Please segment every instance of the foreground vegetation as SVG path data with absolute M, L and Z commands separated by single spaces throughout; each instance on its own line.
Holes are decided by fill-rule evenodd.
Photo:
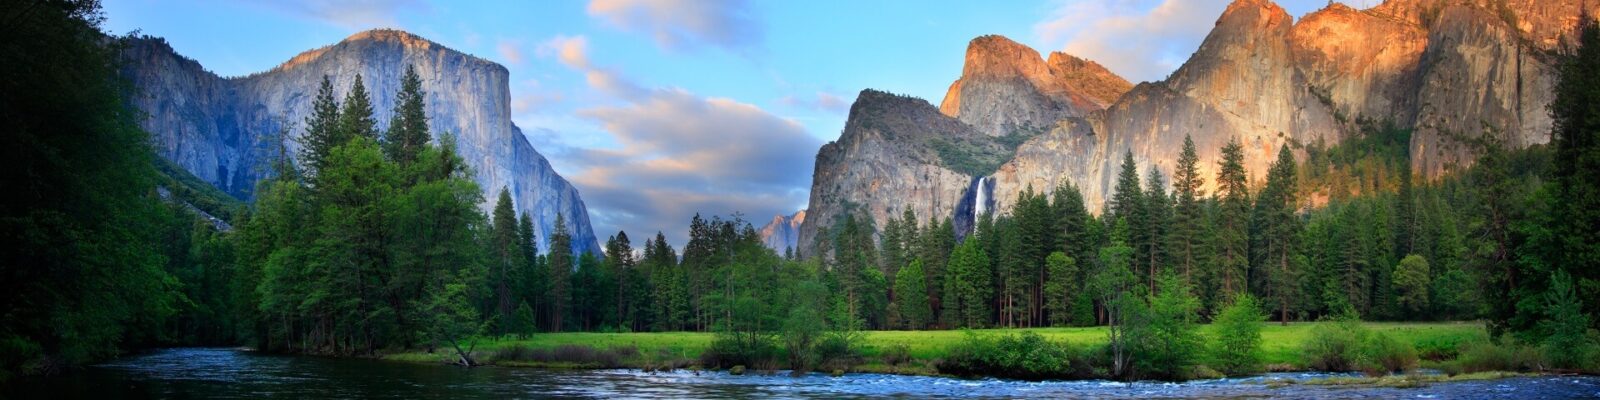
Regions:
M 703 332 L 652 332 L 630 333 L 566 332 L 533 334 L 523 338 L 484 339 L 479 347 L 480 359 L 496 365 L 566 368 L 715 368 L 701 363 L 702 357 L 712 346 L 717 335 Z M 866 331 L 861 338 L 859 359 L 853 364 L 839 366 L 848 371 L 912 374 L 955 374 L 938 368 L 940 363 L 974 337 L 988 338 L 1032 334 L 1049 343 L 1087 351 L 1102 349 L 1107 345 L 1107 327 L 1068 327 L 926 331 Z M 1503 370 L 1507 371 L 1532 370 L 1503 365 L 1455 365 L 1465 362 L 1482 362 L 1482 356 L 1477 359 L 1462 359 L 1462 351 L 1492 347 L 1481 322 L 1392 323 L 1368 322 L 1360 324 L 1370 331 L 1385 334 L 1400 343 L 1415 349 L 1418 359 L 1414 367 L 1442 368 L 1447 372 Z M 1313 370 L 1314 360 L 1308 359 L 1304 345 L 1314 337 L 1318 329 L 1337 322 L 1307 322 L 1287 325 L 1257 322 L 1261 341 L 1258 371 Z M 453 362 L 453 355 L 418 350 L 384 355 L 383 359 L 422 362 Z M 1217 341 L 1218 326 L 1203 324 L 1197 331 L 1209 341 Z M 1205 354 L 1205 365 L 1214 362 L 1213 355 Z
M 94 1 L 58 1 L 1 12 L 11 24 L 0 36 L 0 115 L 6 119 L 0 226 L 11 246 L 0 246 L 0 377 L 48 372 L 117 355 L 124 349 L 160 345 L 243 344 L 270 351 L 502 364 L 887 371 L 1043 378 L 1181 379 L 1296 367 L 1383 375 L 1431 363 L 1450 371 L 1597 371 L 1600 354 L 1600 160 L 1600 30 L 1587 24 L 1577 49 L 1562 55 L 1552 145 L 1507 152 L 1494 132 L 1462 140 L 1479 151 L 1476 165 L 1435 181 L 1412 183 L 1404 130 L 1371 121 L 1333 148 L 1310 142 L 1285 145 L 1268 171 L 1246 172 L 1241 142 L 1222 147 L 1215 177 L 1202 176 L 1192 140 L 1179 155 L 1172 181 L 1126 156 L 1106 211 L 1092 212 L 1077 189 L 1066 183 L 1048 193 L 1025 190 L 1008 214 L 980 216 L 970 231 L 957 232 L 950 218 L 904 213 L 880 223 L 855 210 L 821 233 L 810 258 L 764 248 L 754 228 L 739 217 L 692 218 L 681 254 L 658 232 L 637 254 L 626 232 L 609 236 L 604 254 L 574 254 L 564 220 L 557 216 L 545 250 L 536 247 L 533 216 L 517 212 L 503 187 L 491 213 L 447 133 L 430 132 L 420 78 L 408 67 L 388 124 L 380 127 L 359 75 L 340 99 L 328 79 L 318 88 L 309 117 L 279 136 L 299 138 L 301 154 L 280 139 L 271 177 L 259 183 L 256 202 L 241 210 L 156 160 L 118 74 L 117 39 L 103 35 Z M 1358 320 L 1483 319 L 1486 325 L 1371 325 Z M 193 209 L 230 220 L 233 230 L 201 220 Z M 669 332 L 656 334 L 560 333 L 573 331 Z M 526 341 L 502 342 L 480 338 L 519 336 Z

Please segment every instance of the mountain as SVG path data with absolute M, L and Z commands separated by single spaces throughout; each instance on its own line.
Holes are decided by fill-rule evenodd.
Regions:
M 941 113 L 958 119 L 991 136 L 1022 135 L 1030 137 L 1054 126 L 1059 119 L 1084 115 L 1091 111 L 1102 109 L 1114 101 L 1131 86 L 1128 82 L 1096 63 L 1057 52 L 1044 59 L 1033 49 L 999 35 L 986 35 L 972 40 L 967 49 L 962 76 L 951 85 L 940 107 Z
M 802 231 L 803 245 L 809 232 L 823 231 L 846 212 L 864 212 L 880 222 L 887 211 L 910 205 L 922 216 L 954 217 L 960 235 L 976 214 L 989 209 L 1007 213 L 1018 193 L 1029 187 L 1045 192 L 1066 181 L 1080 187 L 1091 210 L 1098 211 L 1109 195 L 1123 154 L 1131 151 L 1142 172 L 1154 166 L 1169 178 L 1185 134 L 1196 141 L 1207 192 L 1213 190 L 1219 149 L 1231 139 L 1244 144 L 1246 165 L 1253 180 L 1260 180 L 1283 144 L 1300 154 L 1307 143 L 1336 143 L 1357 132 L 1359 121 L 1386 121 L 1412 129 L 1410 150 L 1413 172 L 1432 179 L 1472 164 L 1472 145 L 1488 134 L 1504 146 L 1518 147 L 1547 142 L 1551 123 L 1545 109 L 1553 97 L 1555 52 L 1568 41 L 1583 7 L 1593 16 L 1600 8 L 1577 0 L 1390 0 L 1364 11 L 1334 3 L 1297 21 L 1279 6 L 1267 0 L 1236 0 L 1228 6 L 1194 54 L 1166 80 L 1131 86 L 1096 64 L 1056 52 L 1042 63 L 1034 50 L 997 36 L 978 37 L 969 46 L 962 76 L 950 87 L 940 111 L 983 134 L 1000 138 L 1003 144 L 1022 139 L 995 169 L 970 168 L 957 172 L 937 169 L 942 164 L 912 157 L 882 158 L 882 150 L 858 144 L 849 127 L 859 123 L 853 111 L 842 138 L 819 151 L 809 210 L 814 214 Z M 901 126 L 901 130 L 923 132 L 927 143 L 964 135 L 966 131 L 932 118 L 913 118 L 925 124 Z M 970 183 L 959 192 L 925 190 L 964 178 Z M 889 193 L 883 187 L 924 189 Z M 894 116 L 865 115 L 858 118 L 883 120 Z M 929 172 L 955 172 L 948 177 Z
M 766 247 L 782 253 L 797 249 L 800 227 L 806 219 L 806 210 L 802 210 L 790 215 L 777 215 L 758 231 Z
M 124 52 L 126 75 L 137 91 L 132 103 L 148 115 L 141 125 L 150 132 L 157 154 L 239 200 L 252 200 L 255 183 L 270 172 L 269 163 L 280 140 L 294 153 L 299 153 L 297 139 L 322 76 L 329 76 L 341 99 L 359 73 L 371 96 L 380 128 L 386 127 L 405 66 L 413 64 L 422 78 L 431 130 L 436 140 L 444 134 L 455 135 L 460 155 L 473 169 L 477 182 L 485 192 L 485 211 L 502 188 L 509 188 L 518 213 L 527 213 L 535 219 L 539 245 L 546 250 L 557 214 L 564 216 L 573 235 L 573 251 L 599 253 L 599 244 L 593 233 L 586 208 L 576 188 L 556 173 L 511 121 L 508 71 L 501 65 L 462 53 L 408 33 L 395 30 L 372 30 L 355 34 L 336 44 L 302 53 L 273 69 L 243 77 L 222 78 L 204 69 L 199 63 L 176 53 L 164 40 L 153 38 L 134 40 Z

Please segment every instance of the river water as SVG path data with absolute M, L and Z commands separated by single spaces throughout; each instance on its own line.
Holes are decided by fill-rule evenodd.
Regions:
M 151 398 L 191 399 L 210 398 L 394 398 L 398 399 L 555 398 L 977 398 L 1301 398 L 1332 399 L 1359 398 L 1474 399 L 1535 398 L 1600 398 L 1600 377 L 1545 376 L 1433 384 L 1420 389 L 1267 384 L 1276 380 L 1317 378 L 1329 375 L 1304 373 L 1270 374 L 1253 378 L 1193 381 L 1184 383 L 1121 383 L 1101 381 L 1029 382 L 987 379 L 975 380 L 854 373 L 838 378 L 817 374 L 796 378 L 783 374 L 734 376 L 720 372 L 643 373 L 636 370 L 562 371 L 494 367 L 468 368 L 353 359 L 269 355 L 221 348 L 186 348 L 161 350 L 117 360 L 48 379 L 26 381 L 0 392 L 0 397 L 80 399 Z

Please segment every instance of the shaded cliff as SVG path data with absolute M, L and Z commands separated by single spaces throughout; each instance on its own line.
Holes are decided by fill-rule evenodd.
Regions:
M 793 250 L 798 250 L 800 228 L 806 218 L 806 210 L 801 210 L 791 215 L 776 215 L 767 224 L 760 228 L 759 233 L 765 246 L 776 251 L 780 254 Z
M 373 30 L 355 34 L 337 44 L 303 53 L 271 70 L 243 77 L 223 78 L 205 70 L 199 63 L 177 54 L 162 39 L 136 39 L 124 53 L 126 74 L 138 91 L 133 104 L 149 115 L 142 125 L 150 132 L 157 153 L 234 197 L 252 200 L 255 183 L 270 172 L 267 164 L 279 139 L 297 154 L 304 121 L 322 75 L 330 76 L 340 98 L 359 73 L 371 94 L 380 130 L 386 126 L 405 66 L 414 65 L 422 79 L 431 131 L 437 140 L 443 134 L 455 135 L 461 157 L 471 166 L 488 202 L 504 187 L 510 189 L 517 211 L 534 217 L 540 248 L 548 249 L 547 241 L 557 215 L 564 215 L 574 236 L 573 250 L 599 252 L 598 242 L 592 232 L 586 208 L 576 188 L 558 175 L 511 121 L 508 72 L 502 65 L 461 53 L 406 32 L 391 30 Z

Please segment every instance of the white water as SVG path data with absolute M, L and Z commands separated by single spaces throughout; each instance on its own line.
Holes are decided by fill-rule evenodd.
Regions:
M 974 213 L 972 217 L 974 224 L 981 219 L 982 216 L 989 211 L 988 208 L 989 198 L 991 189 L 989 187 L 991 177 L 986 176 L 980 178 L 975 188 L 976 192 L 975 202 L 973 207 Z

